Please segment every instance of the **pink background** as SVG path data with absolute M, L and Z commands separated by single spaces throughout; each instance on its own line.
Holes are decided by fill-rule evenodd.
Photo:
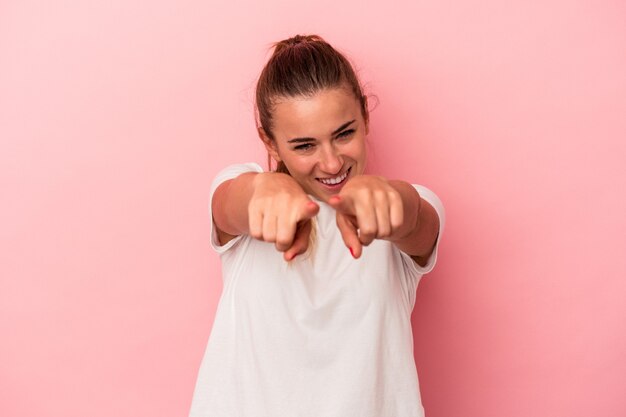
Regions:
M 266 160 L 255 133 L 252 109 L 253 86 L 272 42 L 299 33 L 319 33 L 350 56 L 379 105 L 372 111 L 371 170 L 429 186 L 442 197 L 448 216 L 438 267 L 420 283 L 413 317 L 416 359 L 427 417 L 620 417 L 626 415 L 626 259 L 624 255 L 626 230 L 626 6 L 622 1 L 545 0 L 540 2 L 487 0 L 377 2 L 317 0 L 313 2 L 269 1 L 62 1 L 3 0 L 0 4 L 0 338 L 0 416 L 15 417 L 186 416 L 221 288 L 219 260 L 209 247 L 208 191 L 211 178 L 227 163 Z

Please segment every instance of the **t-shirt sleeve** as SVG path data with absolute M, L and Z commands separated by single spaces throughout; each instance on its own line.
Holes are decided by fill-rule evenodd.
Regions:
M 402 256 L 410 271 L 418 275 L 423 275 L 429 272 L 434 268 L 437 259 L 438 249 L 445 223 L 445 211 L 442 202 L 436 194 L 428 188 L 421 185 L 413 184 L 414 187 L 422 198 L 433 206 L 439 218 L 439 229 L 434 248 L 432 253 L 428 259 L 426 265 L 422 266 L 418 264 L 406 253 L 402 252 Z
M 216 189 L 225 181 L 235 178 L 244 173 L 249 172 L 263 172 L 263 169 L 257 163 L 245 163 L 232 165 L 225 168 L 218 173 L 211 184 L 209 204 L 209 217 L 211 220 L 211 245 L 216 252 L 220 255 L 236 244 L 242 237 L 242 235 L 235 237 L 224 245 L 220 245 L 217 233 L 217 229 L 212 214 L 212 200 Z

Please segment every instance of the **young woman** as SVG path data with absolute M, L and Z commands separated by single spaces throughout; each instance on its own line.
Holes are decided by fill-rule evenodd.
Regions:
M 212 245 L 221 256 L 224 288 L 198 378 L 191 407 L 191 417 L 423 417 L 414 353 L 410 318 L 418 282 L 435 264 L 438 241 L 443 227 L 443 208 L 437 196 L 425 187 L 366 173 L 366 137 L 369 127 L 367 101 L 353 69 L 345 57 L 318 36 L 297 36 L 277 43 L 273 54 L 260 75 L 256 95 L 258 133 L 278 169 L 265 173 L 259 165 L 252 163 L 230 166 L 218 174 L 211 187 Z

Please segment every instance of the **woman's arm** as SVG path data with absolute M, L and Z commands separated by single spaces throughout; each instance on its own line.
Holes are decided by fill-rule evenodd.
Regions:
M 310 219 L 316 215 L 320 207 L 310 199 L 294 179 L 288 175 L 280 173 L 244 173 L 233 179 L 224 182 L 216 189 L 211 203 L 213 215 L 220 243 L 224 244 L 238 235 L 246 234 L 263 241 L 274 243 L 279 251 L 283 251 L 286 260 L 290 260 L 298 254 L 305 252 L 308 246 L 308 238 L 310 231 Z
M 253 179 L 259 173 L 249 172 L 240 175 L 233 179 L 224 182 L 218 186 L 213 195 L 212 202 L 212 212 L 220 242 L 223 245 L 238 235 L 249 233 L 248 218 L 248 205 L 253 193 Z

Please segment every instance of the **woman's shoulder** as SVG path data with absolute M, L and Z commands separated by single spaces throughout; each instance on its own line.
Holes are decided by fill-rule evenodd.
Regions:
M 245 163 L 241 163 L 231 164 L 224 167 L 217 173 L 215 177 L 214 182 L 219 181 L 220 183 L 233 178 L 237 177 L 237 176 L 247 172 L 264 172 L 263 168 L 259 164 L 255 162 L 247 162 Z
M 210 189 L 210 195 L 211 201 L 217 188 L 223 183 L 227 181 L 235 178 L 242 174 L 249 172 L 256 172 L 260 173 L 264 172 L 263 168 L 255 162 L 248 162 L 244 163 L 231 164 L 225 167 L 220 170 L 215 176 L 211 184 Z

